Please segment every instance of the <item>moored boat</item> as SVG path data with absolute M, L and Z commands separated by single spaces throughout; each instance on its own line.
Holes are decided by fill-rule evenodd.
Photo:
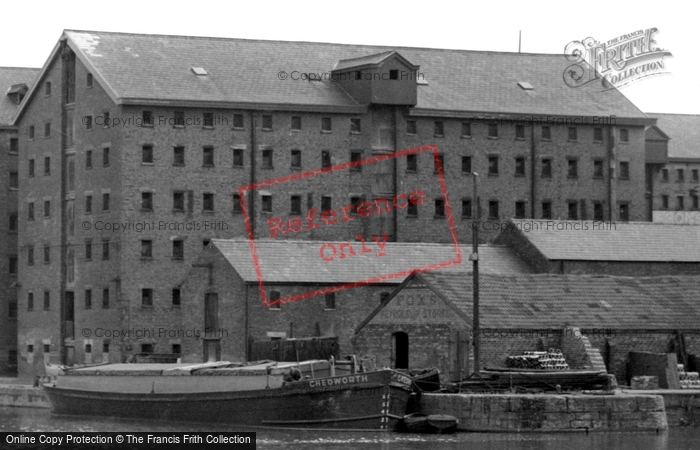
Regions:
M 441 414 L 434 414 L 428 415 L 426 414 L 416 413 L 405 416 L 400 427 L 403 431 L 418 433 L 444 434 L 453 433 L 456 429 L 459 421 L 453 416 Z
M 72 370 L 68 370 L 53 383 L 44 386 L 54 414 L 91 415 L 198 422 L 214 422 L 238 425 L 323 429 L 361 429 L 390 430 L 395 428 L 403 417 L 412 386 L 410 378 L 398 372 L 388 369 L 371 372 L 348 374 L 336 374 L 328 361 L 317 360 L 298 363 L 265 362 L 245 366 L 222 362 L 196 365 L 174 364 L 118 364 Z

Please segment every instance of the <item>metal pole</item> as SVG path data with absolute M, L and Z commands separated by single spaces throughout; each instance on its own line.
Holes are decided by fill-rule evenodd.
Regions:
M 479 315 L 479 293 L 478 238 L 478 232 L 480 224 L 480 220 L 478 208 L 479 199 L 478 194 L 478 173 L 473 172 L 473 185 L 474 199 L 472 203 L 472 215 L 475 219 L 472 227 L 473 233 L 472 254 L 470 258 L 473 263 L 473 327 L 474 353 L 474 374 L 479 375 L 480 369 L 480 338 Z

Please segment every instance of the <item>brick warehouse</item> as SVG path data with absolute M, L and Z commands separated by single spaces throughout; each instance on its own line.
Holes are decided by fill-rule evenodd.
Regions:
M 439 147 L 459 241 L 469 242 L 472 199 L 484 218 L 529 217 L 585 219 L 643 220 L 645 216 L 644 181 L 644 127 L 654 123 L 616 90 L 602 91 L 591 85 L 570 89 L 560 79 L 569 62 L 561 55 L 522 54 L 185 37 L 66 31 L 55 47 L 14 120 L 21 131 L 20 145 L 19 328 L 20 372 L 26 376 L 40 371 L 44 360 L 81 361 L 98 350 L 117 360 L 128 354 L 168 346 L 167 339 L 135 348 L 123 342 L 84 342 L 76 332 L 105 325 L 132 328 L 175 326 L 181 322 L 179 282 L 207 239 L 245 236 L 244 221 L 236 191 L 239 186 L 433 143 Z M 360 231 L 370 236 L 388 235 L 388 240 L 450 242 L 444 199 L 437 186 L 434 160 L 427 153 L 339 172 L 332 178 L 309 178 L 293 186 L 281 184 L 248 193 L 247 204 L 255 237 L 265 237 L 268 218 L 305 214 L 315 207 L 324 210 L 410 192 L 408 187 L 425 186 L 426 202 L 422 207 L 393 212 L 356 225 L 320 228 L 313 234 L 289 234 L 285 238 L 350 240 Z M 481 173 L 479 198 L 473 199 L 471 171 Z M 122 223 L 128 228 L 115 233 L 103 224 Z
M 19 182 L 18 167 L 19 139 L 17 127 L 11 125 L 13 117 L 28 89 L 34 81 L 40 69 L 26 68 L 11 68 L 1 67 L 0 72 L 0 142 L 0 195 L 0 374 L 14 374 L 17 370 L 17 293 L 18 259 L 17 242 L 18 224 L 17 207 Z

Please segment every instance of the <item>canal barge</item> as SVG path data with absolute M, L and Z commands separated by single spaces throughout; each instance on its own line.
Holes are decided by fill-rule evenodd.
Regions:
M 199 364 L 110 364 L 66 370 L 52 383 L 43 384 L 54 414 L 104 416 L 176 421 L 228 423 L 232 425 L 263 426 L 279 428 L 385 430 L 394 430 L 403 418 L 412 388 L 412 380 L 404 374 L 388 369 L 369 372 L 340 372 L 330 361 L 314 360 L 296 363 L 264 362 L 246 365 L 223 362 Z

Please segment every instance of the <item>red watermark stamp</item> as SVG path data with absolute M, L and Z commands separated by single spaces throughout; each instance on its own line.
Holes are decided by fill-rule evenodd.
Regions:
M 441 157 L 435 144 L 353 161 L 243 186 L 238 189 L 256 275 L 263 305 L 269 307 L 362 286 L 404 278 L 415 272 L 429 271 L 462 263 L 462 258 L 444 176 Z M 318 244 L 317 258 L 325 264 L 345 264 L 355 257 L 387 258 L 391 247 L 390 234 L 381 230 L 387 222 L 404 221 L 404 226 L 411 226 L 401 214 L 417 218 L 421 207 L 423 216 L 431 216 L 429 196 L 420 186 L 409 186 L 403 193 L 397 185 L 395 195 L 374 195 L 370 201 L 362 195 L 349 195 L 351 200 L 335 208 L 323 203 L 320 208 L 312 205 L 313 193 L 309 198 L 306 213 L 301 214 L 302 195 L 293 193 L 305 188 L 323 192 L 318 186 L 347 185 L 349 190 L 366 187 L 372 183 L 379 183 L 388 176 L 380 172 L 360 174 L 362 170 L 392 163 L 401 158 L 416 158 L 422 153 L 433 161 L 436 186 L 432 186 L 431 192 L 436 192 L 436 203 L 441 202 L 454 251 L 437 261 L 396 271 L 387 270 L 362 277 L 351 282 L 340 283 L 329 280 L 334 286 L 321 289 L 312 289 L 270 301 L 266 291 L 265 280 L 255 234 L 264 239 L 276 239 L 293 241 L 294 238 L 306 238 Z M 290 196 L 291 206 L 290 218 L 271 214 L 272 196 L 270 189 L 275 188 Z M 258 213 L 255 232 L 249 212 L 246 196 L 250 191 L 267 198 L 269 210 Z M 339 242 L 337 236 L 344 233 L 353 241 Z M 313 185 L 314 180 L 327 183 Z M 322 239 L 327 235 L 337 239 Z M 338 180 L 332 179 L 335 175 L 343 178 Z M 332 197 L 322 196 L 323 201 Z M 334 269 L 342 271 L 342 266 Z

